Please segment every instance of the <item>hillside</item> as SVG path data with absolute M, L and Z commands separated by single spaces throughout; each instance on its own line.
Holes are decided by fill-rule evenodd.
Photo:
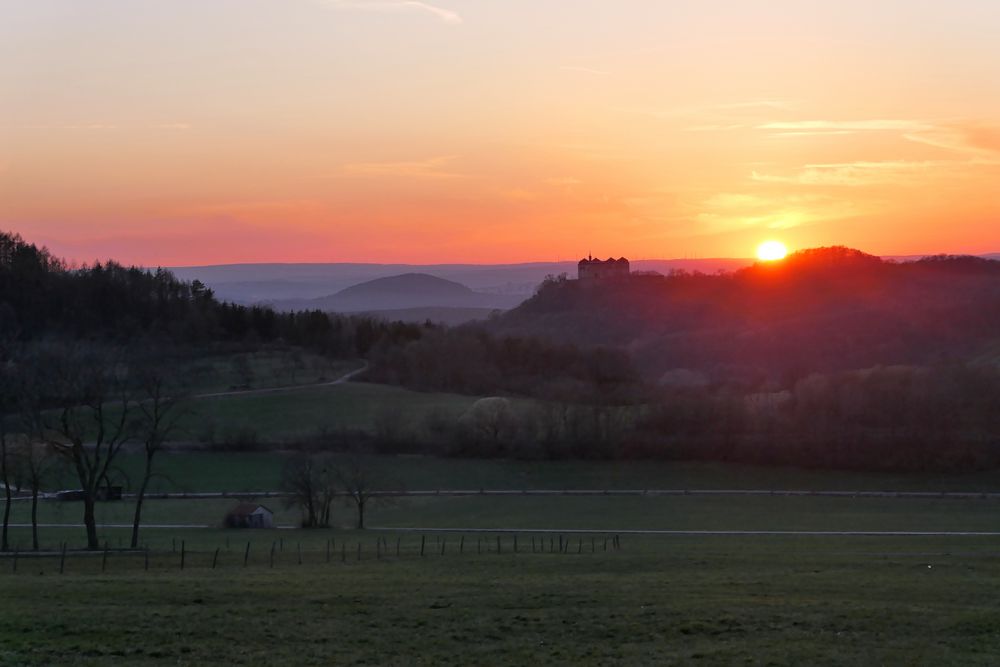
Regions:
M 1000 338 L 1000 262 L 971 257 L 934 257 L 898 264 L 845 248 L 828 248 L 798 252 L 780 263 L 759 264 L 725 275 L 642 276 L 620 283 L 587 288 L 576 281 L 550 281 L 536 296 L 491 324 L 498 332 L 556 336 L 582 344 L 603 344 L 625 347 L 648 376 L 658 378 L 671 369 L 690 369 L 707 379 L 721 379 L 799 376 L 805 373 L 897 364 L 925 364 L 966 360 L 981 354 Z
M 507 309 L 515 306 L 523 300 L 516 295 L 494 294 L 477 292 L 459 283 L 423 273 L 408 273 L 367 281 L 344 289 L 334 294 L 315 299 L 278 301 L 273 304 L 275 308 L 281 310 L 318 310 L 347 313 L 402 310 L 433 307 L 495 309 Z

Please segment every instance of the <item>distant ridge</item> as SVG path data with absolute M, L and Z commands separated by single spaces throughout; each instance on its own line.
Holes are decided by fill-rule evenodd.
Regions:
M 519 296 L 522 300 L 531 296 L 547 275 L 568 274 L 571 278 L 576 276 L 577 261 L 537 262 L 509 264 L 438 264 L 430 265 L 351 263 L 312 263 L 304 264 L 282 263 L 214 265 L 170 268 L 176 276 L 187 281 L 198 279 L 213 289 L 219 298 L 240 303 L 270 303 L 326 297 L 346 288 L 371 280 L 411 273 L 421 273 L 459 283 L 476 292 Z M 672 270 L 713 273 L 738 269 L 753 262 L 747 258 L 638 260 L 632 262 L 634 270 L 668 273 Z
M 382 311 L 411 311 L 415 309 L 438 308 L 452 308 L 490 310 L 495 309 L 508 309 L 519 304 L 523 299 L 518 296 L 477 292 L 462 284 L 424 273 L 408 273 L 367 281 L 341 290 L 337 293 L 314 299 L 275 301 L 274 308 L 281 310 L 301 310 L 306 309 L 350 313 Z

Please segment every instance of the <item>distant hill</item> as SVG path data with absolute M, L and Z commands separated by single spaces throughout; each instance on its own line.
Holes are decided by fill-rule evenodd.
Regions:
M 175 267 L 170 269 L 178 278 L 189 281 L 197 279 L 209 286 L 220 299 L 247 304 L 317 298 L 329 295 L 362 282 L 409 273 L 421 273 L 460 283 L 477 292 L 512 295 L 528 299 L 546 276 L 565 273 L 572 277 L 576 276 L 576 261 L 488 265 L 466 264 L 448 264 L 426 265 L 345 263 L 313 264 L 246 264 Z M 722 259 L 687 259 L 641 260 L 632 262 L 633 270 L 667 273 L 676 269 L 712 273 L 722 270 L 732 270 L 749 265 L 753 260 L 742 258 Z
M 519 304 L 523 300 L 520 296 L 477 292 L 460 283 L 421 273 L 407 273 L 400 275 L 375 279 L 351 286 L 334 294 L 314 299 L 277 301 L 272 305 L 279 310 L 319 310 L 346 313 L 366 313 L 433 308 L 444 308 L 479 309 L 488 312 L 494 309 L 509 309 Z
M 690 275 L 640 277 L 590 288 L 576 281 L 552 282 L 522 305 L 489 323 L 496 332 L 549 336 L 581 344 L 619 346 L 629 350 L 637 362 L 653 378 L 678 369 L 694 370 L 707 379 L 756 379 L 879 365 L 945 363 L 982 357 L 1000 341 L 1000 262 L 977 257 L 929 257 L 915 262 L 895 263 L 846 248 L 827 248 L 798 252 L 782 262 L 756 264 L 726 276 Z

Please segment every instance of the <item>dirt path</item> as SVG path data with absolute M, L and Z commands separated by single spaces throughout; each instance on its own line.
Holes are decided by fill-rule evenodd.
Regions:
M 268 388 L 215 392 L 195 395 L 191 398 L 216 398 L 234 396 L 255 395 L 259 395 L 333 386 L 345 383 L 349 381 L 356 376 L 367 370 L 368 366 L 367 362 L 363 362 L 362 366 L 343 375 L 332 381 L 317 383 Z

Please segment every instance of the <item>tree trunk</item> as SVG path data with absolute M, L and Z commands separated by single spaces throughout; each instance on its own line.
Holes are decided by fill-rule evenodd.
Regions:
M 32 493 L 31 518 L 32 530 L 32 542 L 34 551 L 38 551 L 39 549 L 37 516 L 38 496 L 38 486 L 33 484 Z
M 7 464 L 7 451 L 6 442 L 4 434 L 0 433 L 0 471 L 5 493 L 5 504 L 3 517 L 2 534 L 0 537 L 0 551 L 9 551 L 8 533 L 10 514 L 11 510 L 12 496 L 8 483 Z
M 97 534 L 95 514 L 94 512 L 95 504 L 94 493 L 90 490 L 86 490 L 84 500 L 84 520 L 87 536 L 87 548 L 90 550 L 98 550 L 100 547 Z
M 146 491 L 151 474 L 152 464 L 152 455 L 147 455 L 144 474 L 136 499 L 136 504 L 134 513 L 130 547 L 134 549 L 138 548 L 138 538 L 141 519 L 141 514 L 145 491 Z

